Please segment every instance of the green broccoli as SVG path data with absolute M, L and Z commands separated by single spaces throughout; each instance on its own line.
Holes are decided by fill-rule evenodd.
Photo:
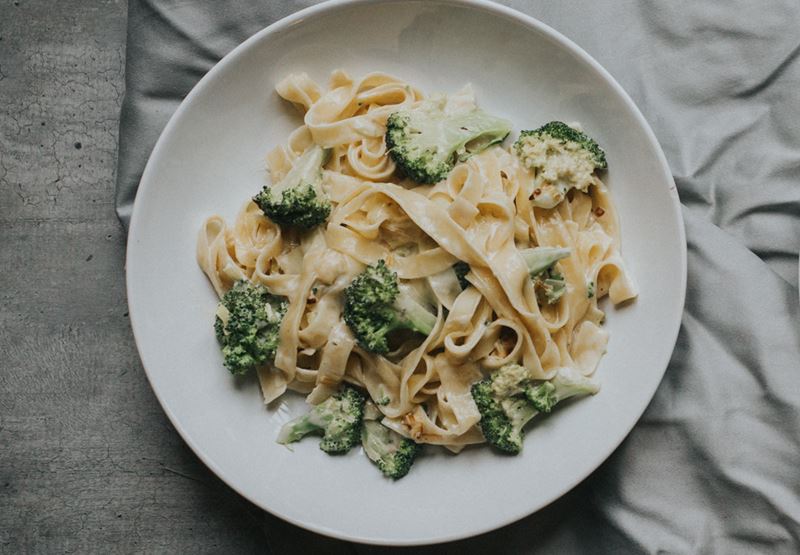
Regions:
M 297 442 L 305 436 L 314 433 L 323 435 L 320 444 L 320 449 L 330 454 L 344 454 L 360 441 L 362 421 L 366 397 L 355 388 L 348 386 L 343 386 L 339 391 L 318 405 L 314 406 L 308 413 L 292 420 L 284 425 L 279 434 L 277 442 L 281 444 L 287 444 Z
M 593 394 L 599 390 L 598 385 L 575 369 L 566 367 L 559 368 L 555 376 L 549 381 L 534 382 L 530 377 L 528 370 L 516 364 L 509 364 L 496 371 L 487 378 L 472 385 L 471 393 L 481 415 L 479 424 L 487 442 L 499 450 L 512 454 L 517 454 L 521 451 L 525 425 L 539 413 L 549 413 L 557 403 L 573 396 Z
M 571 252 L 570 248 L 546 247 L 537 247 L 519 251 L 528 267 L 534 286 L 539 303 L 551 305 L 557 302 L 566 290 L 566 282 L 564 278 L 555 268 L 555 263 L 559 260 L 570 256 Z
M 404 437 L 383 425 L 379 420 L 364 420 L 361 435 L 362 445 L 366 454 L 378 467 L 384 475 L 395 480 L 401 478 L 407 474 L 413 464 L 419 449 L 417 444 L 412 440 Z
M 388 117 L 385 141 L 389 154 L 402 173 L 418 183 L 435 183 L 444 179 L 456 164 L 504 139 L 511 130 L 511 124 L 506 120 L 488 114 L 477 108 L 456 113 L 448 113 L 445 109 L 446 99 L 425 101 L 417 107 L 393 113 Z
M 531 385 L 530 372 L 525 368 L 516 364 L 509 364 L 499 369 L 483 380 L 472 385 L 471 392 L 481 416 L 479 424 L 485 438 L 489 444 L 501 451 L 511 454 L 517 454 L 522 450 L 523 428 L 538 412 L 533 404 L 525 397 L 525 389 Z
M 466 262 L 460 261 L 452 266 L 462 290 L 466 289 L 470 284 L 466 279 L 466 275 L 470 272 L 470 266 Z
M 252 199 L 270 219 L 282 227 L 290 227 L 302 229 L 310 229 L 324 222 L 330 214 L 331 204 L 321 187 L 322 179 L 322 167 L 331 152 L 313 144 L 294 163 L 291 169 L 282 180 L 271 186 L 266 186 Z
M 362 347 L 371 352 L 383 354 L 389 351 L 388 334 L 394 330 L 407 329 L 426 335 L 430 334 L 436 322 L 436 316 L 415 300 L 406 292 L 400 288 L 396 274 L 387 267 L 384 261 L 380 260 L 377 264 L 368 267 L 352 281 L 345 291 L 344 320 L 353 332 Z
M 240 375 L 273 359 L 279 342 L 279 332 L 282 319 L 287 309 L 287 302 L 282 297 L 274 296 L 262 285 L 243 280 L 236 283 L 222 298 L 218 306 L 214 325 L 217 338 L 221 346 L 225 366 L 229 369 L 232 374 Z
M 534 278 L 534 286 L 539 304 L 542 305 L 546 304 L 551 305 L 557 303 L 566 290 L 566 282 L 562 274 L 552 269 L 541 274 Z
M 532 199 L 532 204 L 545 208 L 552 208 L 562 201 L 571 187 L 585 192 L 593 180 L 592 175 L 595 171 L 607 168 L 606 155 L 595 141 L 582 132 L 559 121 L 552 121 L 537 129 L 522 131 L 514 145 L 515 151 L 525 167 L 533 171 L 535 176 L 535 186 Z
M 589 298 L 590 299 L 594 297 L 595 293 L 595 285 L 594 281 L 589 281 L 587 285 L 587 298 Z
M 557 403 L 574 396 L 593 394 L 599 390 L 598 384 L 575 369 L 562 366 L 551 380 L 526 388 L 525 396 L 539 412 L 549 413 Z

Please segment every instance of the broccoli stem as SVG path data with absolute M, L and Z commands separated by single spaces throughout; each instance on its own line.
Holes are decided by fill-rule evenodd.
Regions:
M 535 247 L 519 251 L 522 257 L 525 261 L 528 267 L 531 278 L 550 268 L 557 261 L 570 256 L 571 252 L 571 248 L 549 247 Z
M 549 413 L 557 403 L 572 397 L 597 393 L 599 387 L 597 383 L 582 374 L 576 369 L 568 367 L 564 367 L 559 369 L 555 376 L 549 381 L 532 387 L 526 390 L 525 394 L 538 411 L 545 413 Z
M 394 303 L 396 310 L 396 317 L 389 326 L 389 330 L 404 329 L 409 329 L 425 335 L 429 335 L 433 329 L 436 323 L 436 316 L 418 302 L 407 292 L 402 287 Z
M 506 398 L 501 403 L 506 414 L 510 420 L 515 434 L 522 435 L 522 430 L 526 424 L 540 412 L 527 398 Z
M 329 155 L 330 151 L 314 145 L 298 158 L 290 170 L 283 179 L 276 183 L 271 188 L 272 193 L 277 199 L 286 190 L 298 186 L 302 181 L 313 185 L 317 189 L 320 179 L 321 169 Z
M 285 444 L 297 442 L 305 436 L 309 434 L 323 429 L 327 423 L 322 421 L 318 416 L 316 412 L 312 411 L 292 420 L 290 425 L 282 427 L 276 442 L 280 444 Z

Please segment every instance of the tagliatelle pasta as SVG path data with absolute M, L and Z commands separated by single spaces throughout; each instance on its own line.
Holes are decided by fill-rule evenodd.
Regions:
M 466 445 L 481 442 L 480 415 L 470 393 L 471 384 L 493 370 L 515 361 L 529 369 L 535 379 L 549 379 L 561 367 L 577 368 L 583 375 L 593 375 L 609 341 L 598 300 L 608 295 L 616 305 L 638 294 L 621 257 L 617 215 L 605 184 L 595 174 L 586 192 L 574 188 L 553 208 L 539 208 L 531 202 L 537 182 L 510 149 L 497 144 L 456 165 L 445 179 L 433 185 L 420 185 L 399 177 L 384 141 L 387 117 L 396 110 L 416 106 L 424 97 L 416 88 L 388 74 L 372 73 L 357 81 L 336 70 L 325 89 L 303 74 L 290 75 L 277 85 L 278 93 L 304 113 L 304 124 L 290 135 L 287 142 L 266 155 L 273 183 L 285 176 L 295 161 L 312 143 L 333 151 L 323 169 L 323 189 L 333 205 L 327 222 L 307 232 L 284 230 L 267 218 L 255 202 L 248 199 L 231 225 L 218 216 L 208 217 L 199 234 L 197 260 L 220 297 L 239 280 L 250 280 L 289 300 L 274 361 L 257 369 L 265 402 L 270 403 L 289 389 L 305 394 L 311 404 L 321 403 L 344 382 L 363 387 L 384 415 L 383 424 L 416 442 L 442 445 L 456 452 Z M 383 356 L 363 350 L 342 318 L 344 289 L 366 266 L 381 260 L 436 314 L 436 324 L 429 336 L 408 337 Z M 562 298 L 556 304 L 539 303 L 529 270 L 519 251 L 534 247 L 569 247 L 570 255 L 557 263 L 567 285 Z M 453 110 L 475 105 L 470 87 L 448 98 Z M 468 287 L 462 289 L 451 267 L 460 260 L 469 264 Z

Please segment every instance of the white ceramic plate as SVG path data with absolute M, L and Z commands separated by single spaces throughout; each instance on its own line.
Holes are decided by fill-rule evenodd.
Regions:
M 141 182 L 131 222 L 127 260 L 128 295 L 132 325 L 148 379 L 172 423 L 204 463 L 240 494 L 279 517 L 317 532 L 351 540 L 383 544 L 421 544 L 457 539 L 494 529 L 540 509 L 579 483 L 618 446 L 645 409 L 662 377 L 677 337 L 685 292 L 686 247 L 677 194 L 666 161 L 651 130 L 627 95 L 606 71 L 577 46 L 548 27 L 520 13 L 486 2 L 353 2 L 333 2 L 304 10 L 261 31 L 229 54 L 200 81 L 173 116 L 154 149 Z M 303 441 L 291 452 L 273 441 L 282 422 L 303 410 L 301 397 L 293 396 L 275 409 L 264 408 L 256 380 L 236 380 L 223 368 L 212 328 L 216 296 L 195 261 L 195 240 L 203 219 L 215 212 L 232 219 L 243 201 L 263 186 L 265 151 L 284 141 L 301 120 L 273 91 L 277 80 L 291 72 L 304 71 L 323 83 L 333 68 L 343 68 L 355 76 L 377 69 L 395 74 L 426 91 L 454 91 L 471 81 L 482 108 L 515 121 L 517 130 L 555 119 L 580 121 L 607 151 L 610 167 L 606 177 L 621 217 L 624 254 L 640 287 L 640 298 L 625 309 L 608 309 L 609 348 L 598 371 L 603 391 L 551 416 L 528 432 L 524 452 L 520 457 L 500 457 L 487 448 L 469 449 L 457 457 L 429 448 L 408 476 L 395 483 L 383 478 L 358 449 L 343 457 L 330 457 L 319 450 L 315 440 Z

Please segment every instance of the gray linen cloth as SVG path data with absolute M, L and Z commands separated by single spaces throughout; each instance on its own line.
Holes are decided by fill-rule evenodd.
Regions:
M 689 248 L 688 294 L 678 342 L 667 373 L 651 405 L 625 442 L 591 477 L 552 505 L 508 527 L 470 540 L 407 552 L 596 553 L 800 553 L 800 337 L 797 260 L 800 237 L 800 2 L 709 1 L 603 0 L 584 3 L 535 1 L 506 3 L 558 29 L 586 49 L 621 82 L 648 119 L 664 149 L 681 195 Z M 129 0 L 126 94 L 122 112 L 116 210 L 127 225 L 138 182 L 151 149 L 166 122 L 191 87 L 226 53 L 257 30 L 305 6 L 308 2 L 248 0 L 226 3 L 214 1 Z M 266 545 L 276 553 L 311 551 L 373 553 L 383 549 L 337 542 L 297 528 L 265 514 Z

